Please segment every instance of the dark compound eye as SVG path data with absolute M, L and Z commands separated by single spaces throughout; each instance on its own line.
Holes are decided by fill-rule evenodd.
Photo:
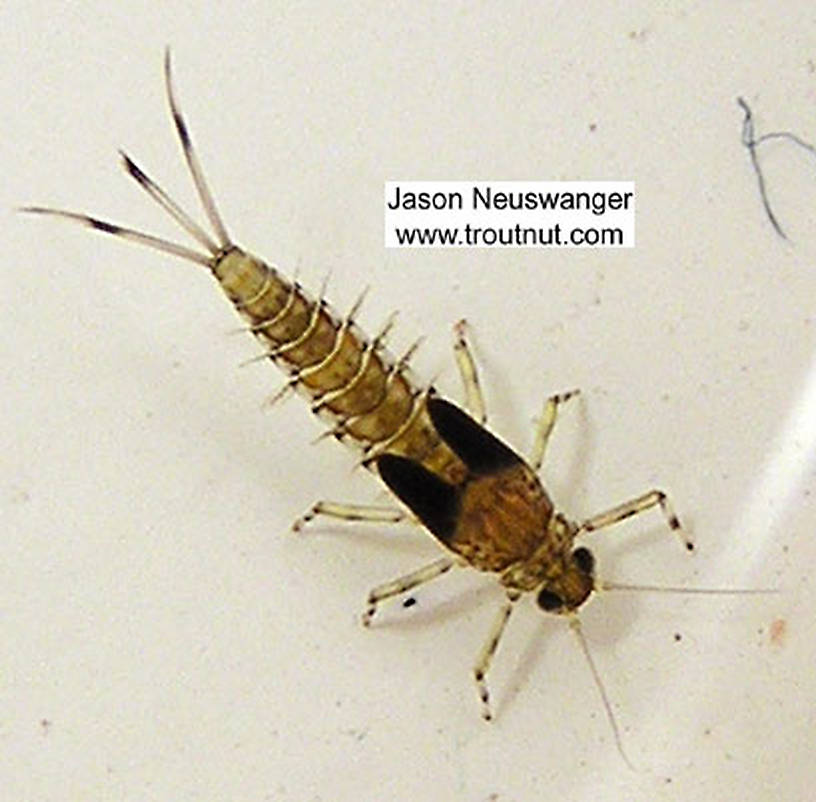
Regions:
M 573 552 L 572 556 L 576 564 L 583 573 L 589 576 L 594 576 L 595 559 L 591 552 L 586 548 L 580 547 Z
M 564 607 L 564 602 L 561 597 L 545 588 L 540 591 L 537 597 L 537 603 L 540 608 L 546 611 L 553 612 L 560 610 Z

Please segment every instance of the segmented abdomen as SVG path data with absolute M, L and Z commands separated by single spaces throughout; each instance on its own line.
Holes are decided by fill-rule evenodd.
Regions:
M 311 398 L 313 412 L 329 418 L 333 423 L 332 433 L 339 439 L 362 449 L 366 465 L 385 453 L 407 456 L 454 484 L 462 481 L 466 468 L 436 433 L 427 413 L 426 400 L 432 389 L 421 390 L 410 379 L 404 360 L 396 362 L 383 347 L 382 336 L 368 340 L 350 318 L 339 319 L 323 298 L 311 300 L 295 282 L 291 282 L 263 262 L 233 246 L 213 261 L 213 273 L 232 302 L 267 349 L 270 357 L 290 375 L 288 384 Z

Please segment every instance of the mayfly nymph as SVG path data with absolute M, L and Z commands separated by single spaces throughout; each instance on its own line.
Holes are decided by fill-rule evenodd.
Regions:
M 378 507 L 320 501 L 294 525 L 297 530 L 317 515 L 360 521 L 419 521 L 444 548 L 445 555 L 418 570 L 371 590 L 362 621 L 368 626 L 383 600 L 403 594 L 461 564 L 496 574 L 507 595 L 472 669 L 485 719 L 493 717 L 486 678 L 491 661 L 514 606 L 524 594 L 533 593 L 540 609 L 567 616 L 591 668 L 620 750 L 623 755 L 618 728 L 580 626 L 577 611 L 597 589 L 635 589 L 597 580 L 592 552 L 574 542 L 589 532 L 607 527 L 650 508 L 659 506 L 668 524 L 689 550 L 693 549 L 663 491 L 654 490 L 577 523 L 558 511 L 537 476 L 559 407 L 578 391 L 548 397 L 538 423 L 531 453 L 527 461 L 487 430 L 484 403 L 463 320 L 455 326 L 454 353 L 466 394 L 465 411 L 415 380 L 407 365 L 414 348 L 395 359 L 383 345 L 391 323 L 369 339 L 354 322 L 361 300 L 345 315 L 337 315 L 323 297 L 311 298 L 298 283 L 233 243 L 215 205 L 176 98 L 168 50 L 164 64 L 167 97 L 183 154 L 212 233 L 206 231 L 127 155 L 121 154 L 125 170 L 204 250 L 198 250 L 80 213 L 30 205 L 24 211 L 65 218 L 207 267 L 265 350 L 260 358 L 272 360 L 288 374 L 285 386 L 306 396 L 313 412 L 330 422 L 329 434 L 359 449 L 363 464 L 376 473 L 405 507 Z

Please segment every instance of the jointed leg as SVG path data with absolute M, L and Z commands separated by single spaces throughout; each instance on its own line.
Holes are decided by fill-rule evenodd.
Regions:
M 473 673 L 482 707 L 482 717 L 489 722 L 492 718 L 489 694 L 486 681 L 486 675 L 516 601 L 520 598 L 518 593 L 508 593 L 508 598 L 501 608 L 493 623 L 487 639 L 479 654 L 473 669 Z
M 580 391 L 578 389 L 552 396 L 547 399 L 542 415 L 537 424 L 534 440 L 529 459 L 530 466 L 536 471 L 540 469 L 550 435 L 555 424 L 559 405 L 578 395 Z
M 319 501 L 293 523 L 292 530 L 296 532 L 301 530 L 305 525 L 318 516 L 324 516 L 347 521 L 380 522 L 395 523 L 407 520 L 412 520 L 408 514 L 399 509 L 392 507 L 349 504 L 337 503 L 329 501 Z
M 465 408 L 479 424 L 484 424 L 487 418 L 485 405 L 479 381 L 477 369 L 466 338 L 467 323 L 463 318 L 454 327 L 454 354 L 459 370 L 465 393 Z
M 690 552 L 695 547 L 686 534 L 665 493 L 659 490 L 653 490 L 643 495 L 619 505 L 607 511 L 594 516 L 584 521 L 579 528 L 578 535 L 584 532 L 589 532 L 610 526 L 653 507 L 659 505 L 671 530 L 675 532 Z
M 372 589 L 368 596 L 366 609 L 362 617 L 363 626 L 369 626 L 377 610 L 379 603 L 387 599 L 404 593 L 420 585 L 430 581 L 442 575 L 451 569 L 455 563 L 452 558 L 444 557 L 424 566 L 417 570 L 390 582 L 383 584 Z

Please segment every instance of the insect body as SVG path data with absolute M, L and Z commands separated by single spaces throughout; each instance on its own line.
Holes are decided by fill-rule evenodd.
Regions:
M 555 395 L 547 400 L 528 462 L 484 428 L 484 405 L 463 322 L 457 325 L 454 351 L 472 415 L 415 382 L 406 366 L 411 352 L 396 360 L 383 348 L 388 325 L 375 338 L 366 338 L 353 320 L 359 301 L 345 318 L 335 314 L 323 298 L 311 299 L 298 284 L 235 245 L 229 237 L 208 188 L 173 90 L 169 54 L 165 57 L 165 76 L 169 103 L 184 155 L 213 233 L 206 232 L 124 153 L 123 164 L 128 173 L 205 249 L 206 253 L 79 213 L 30 206 L 25 211 L 68 218 L 101 231 L 178 256 L 208 268 L 264 348 L 263 358 L 272 359 L 289 374 L 286 386 L 307 395 L 314 412 L 331 420 L 330 434 L 362 450 L 363 461 L 446 549 L 446 555 L 410 574 L 373 589 L 362 621 L 368 626 L 382 600 L 399 595 L 462 564 L 498 575 L 507 596 L 473 669 L 485 720 L 492 716 L 485 675 L 515 602 L 525 593 L 535 592 L 537 604 L 546 611 L 568 615 L 595 677 L 620 748 L 618 729 L 580 629 L 576 612 L 598 587 L 591 551 L 573 544 L 581 536 L 658 505 L 672 530 L 684 535 L 663 491 L 655 490 L 576 524 L 557 511 L 537 476 L 559 406 L 576 392 Z M 296 529 L 318 514 L 354 520 L 399 521 L 410 517 L 402 509 L 323 502 L 319 502 L 295 525 Z

